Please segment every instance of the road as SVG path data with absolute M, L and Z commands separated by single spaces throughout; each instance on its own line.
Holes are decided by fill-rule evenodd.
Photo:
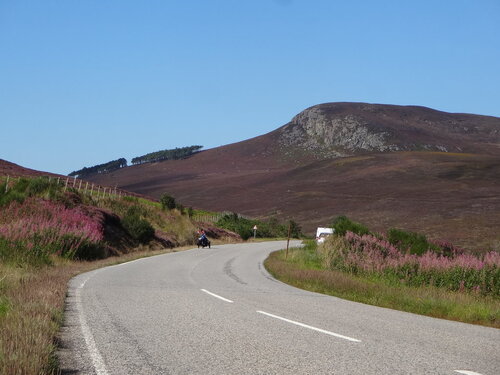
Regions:
M 82 274 L 71 280 L 68 296 L 65 327 L 62 332 L 61 367 L 66 374 L 372 374 L 469 374 L 500 375 L 500 330 L 437 319 L 356 303 L 297 289 L 274 280 L 263 267 L 263 261 L 271 251 L 285 247 L 287 242 L 267 242 L 262 243 L 214 246 L 210 249 L 196 249 L 147 258 Z

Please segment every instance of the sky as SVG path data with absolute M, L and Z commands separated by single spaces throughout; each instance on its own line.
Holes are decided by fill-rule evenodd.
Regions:
M 321 103 L 343 101 L 425 106 L 448 112 L 473 113 L 500 117 L 500 0 L 338 0 L 31 0 L 0 0 L 0 158 L 29 168 L 61 174 L 124 157 L 130 162 L 133 157 L 160 150 L 200 144 L 207 149 L 248 139 L 274 130 L 308 107 Z

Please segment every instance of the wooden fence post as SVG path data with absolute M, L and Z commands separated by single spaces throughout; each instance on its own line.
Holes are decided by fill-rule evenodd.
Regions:
M 286 251 L 285 258 L 286 260 L 288 256 L 289 246 L 291 230 L 291 219 L 289 222 L 288 231 L 287 246 Z

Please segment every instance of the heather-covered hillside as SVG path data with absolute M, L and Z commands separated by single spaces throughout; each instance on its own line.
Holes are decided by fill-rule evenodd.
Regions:
M 383 105 L 360 103 L 326 103 L 306 109 L 285 125 L 270 133 L 244 141 L 204 151 L 184 160 L 162 162 L 128 167 L 115 172 L 91 177 L 92 182 L 114 185 L 156 198 L 166 190 L 187 204 L 200 209 L 233 211 L 252 216 L 264 217 L 293 218 L 311 235 L 316 227 L 326 225 L 336 216 L 345 214 L 380 230 L 396 226 L 429 234 L 432 238 L 449 240 L 462 246 L 477 249 L 500 249 L 500 235 L 497 229 L 500 224 L 500 118 L 467 114 L 446 113 L 423 107 Z

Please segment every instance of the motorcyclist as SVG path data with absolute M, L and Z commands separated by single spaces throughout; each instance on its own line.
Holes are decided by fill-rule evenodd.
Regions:
M 201 234 L 199 238 L 199 241 L 203 243 L 208 240 L 206 236 L 205 232 L 202 228 L 201 233 Z

